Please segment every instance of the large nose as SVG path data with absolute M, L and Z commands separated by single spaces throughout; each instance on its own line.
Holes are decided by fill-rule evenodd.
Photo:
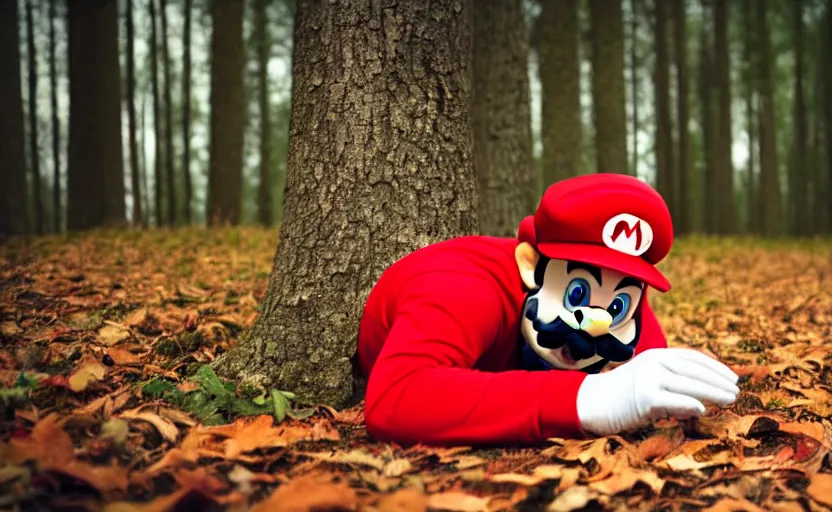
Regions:
M 612 317 L 607 311 L 601 308 L 593 307 L 580 307 L 574 313 L 575 317 L 579 324 L 580 329 L 592 336 L 597 337 L 609 333 L 609 329 L 612 322 Z

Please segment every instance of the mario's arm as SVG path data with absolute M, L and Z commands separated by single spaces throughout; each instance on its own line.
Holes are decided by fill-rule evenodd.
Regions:
M 378 439 L 406 443 L 454 444 L 479 443 L 535 442 L 550 437 L 582 436 L 576 406 L 578 390 L 586 375 L 575 371 L 529 372 L 525 371 L 483 372 L 472 369 L 477 360 L 496 342 L 501 327 L 508 324 L 498 291 L 483 277 L 434 272 L 417 277 L 406 287 L 406 296 L 398 298 L 397 312 L 382 350 L 369 376 L 366 398 L 365 416 L 369 432 Z

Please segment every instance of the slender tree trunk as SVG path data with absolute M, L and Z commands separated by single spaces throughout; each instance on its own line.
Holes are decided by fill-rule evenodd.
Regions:
M 227 0 L 222 2 L 212 2 L 212 12 L 213 26 L 211 48 L 212 61 L 211 70 L 211 116 L 210 165 L 207 218 L 209 225 L 238 224 L 241 213 L 243 152 L 245 117 L 244 86 L 243 79 L 244 67 L 243 26 L 244 0 Z
M 138 159 L 137 134 L 135 100 L 135 68 L 134 43 L 133 0 L 127 0 L 126 10 L 127 68 L 127 95 L 128 111 L 129 149 L 134 212 L 133 221 L 134 226 L 143 226 L 143 214 Z
M 532 156 L 532 140 L 530 124 L 530 103 L 527 65 L 528 47 L 522 3 L 515 0 L 493 0 L 474 9 L 473 28 L 473 98 L 471 111 L 473 131 L 474 165 L 479 184 L 480 208 L 480 233 L 495 236 L 511 236 L 517 231 L 520 221 L 534 209 L 536 196 L 535 177 Z M 567 131 L 564 125 L 560 130 Z
M 725 235 L 734 234 L 736 230 L 736 215 L 733 180 L 732 147 L 730 57 L 728 34 L 728 9 L 727 0 L 714 0 L 715 53 L 715 60 L 717 81 L 718 111 L 718 133 L 716 137 L 718 166 L 717 170 L 719 211 L 718 212 L 718 233 Z
M 142 93 L 141 98 L 140 129 L 139 128 L 141 154 L 140 167 L 141 184 L 143 191 L 141 195 L 144 202 L 143 206 L 144 212 L 142 227 L 147 228 L 150 226 L 150 204 L 151 200 L 150 195 L 150 190 L 148 182 L 146 142 L 146 94 Z
M 38 71 L 37 66 L 37 50 L 34 33 L 33 10 L 32 0 L 26 0 L 25 4 L 27 35 L 28 87 L 29 94 L 28 101 L 29 107 L 28 111 L 30 130 L 30 150 L 32 181 L 33 188 L 32 193 L 34 205 L 34 232 L 40 234 L 45 233 L 44 220 L 43 197 L 41 180 L 40 165 L 37 96 Z
M 668 49 L 667 25 L 671 4 L 667 1 L 660 1 L 655 3 L 654 21 L 655 25 L 654 40 L 656 54 L 654 76 L 654 89 L 656 113 L 656 189 L 665 200 L 674 220 L 674 224 L 678 224 L 676 196 L 675 192 L 676 186 L 673 173 L 674 165 L 672 127 L 670 108 L 669 60 Z
M 687 59 L 687 53 L 686 6 L 684 0 L 673 0 L 673 12 L 674 44 L 677 88 L 678 157 L 678 172 L 675 179 L 677 225 L 679 234 L 690 233 L 693 229 L 693 207 L 695 200 L 691 181 L 690 164 L 689 104 L 689 75 Z
M 218 372 L 247 382 L 294 391 L 301 396 L 338 407 L 349 403 L 353 390 L 352 364 L 361 312 L 367 295 L 382 271 L 404 255 L 435 241 L 477 232 L 477 184 L 471 162 L 471 132 L 469 127 L 471 14 L 469 2 L 420 0 L 342 3 L 299 0 L 297 5 L 290 142 L 284 220 L 269 286 L 260 316 L 240 344 L 217 360 Z
M 68 1 L 69 39 L 69 73 L 70 91 L 68 181 L 68 230 L 81 230 L 107 225 L 121 225 L 125 224 L 123 163 L 121 141 L 121 92 L 118 53 L 118 12 L 116 0 L 88 0 L 83 2 Z
M 544 186 L 581 174 L 582 130 L 580 95 L 580 80 L 578 0 L 543 0 L 539 23 L 544 29 L 540 30 L 540 75 L 542 94 L 542 116 L 541 136 L 543 148 L 542 161 Z
M 271 138 L 270 107 L 268 85 L 268 66 L 270 54 L 270 35 L 268 29 L 267 0 L 255 0 L 255 34 L 254 39 L 257 45 L 258 65 L 258 85 L 260 125 L 259 155 L 260 159 L 259 166 L 258 209 L 258 215 L 260 223 L 265 226 L 270 226 L 272 222 L 272 187 L 270 174 L 271 152 Z
M 808 182 L 807 155 L 808 129 L 806 117 L 804 82 L 805 67 L 804 62 L 804 45 L 803 0 L 792 0 L 794 23 L 795 78 L 794 109 L 794 166 L 790 173 L 794 175 L 794 190 L 792 194 L 794 218 L 793 233 L 800 236 L 808 236 L 812 232 L 810 213 L 810 202 Z
M 150 51 L 153 109 L 154 129 L 154 181 L 156 226 L 163 226 L 165 222 L 163 215 L 163 172 L 162 139 L 161 116 L 159 85 L 158 58 L 158 42 L 156 12 L 156 0 L 149 0 L 149 13 L 151 26 L 150 43 Z
M 832 200 L 828 200 L 832 192 L 832 54 L 829 50 L 832 46 L 832 0 L 825 1 L 825 19 L 823 35 L 822 47 L 825 48 L 824 54 L 823 65 L 825 92 L 824 110 L 826 150 L 827 194 L 826 198 L 827 214 L 827 224 L 828 232 L 832 234 Z
M 703 146 L 704 181 L 702 202 L 703 224 L 706 232 L 712 234 L 718 232 L 718 215 L 719 207 L 716 156 L 717 150 L 715 138 L 717 133 L 713 93 L 713 83 L 714 79 L 712 45 L 707 28 L 703 25 L 700 36 L 699 61 L 699 88 L 700 106 Z
M 56 6 L 57 0 L 49 0 L 49 61 L 52 140 L 53 180 L 53 195 L 52 199 L 53 205 L 53 228 L 55 233 L 62 232 L 61 179 L 61 156 L 59 110 L 57 88 L 57 68 L 55 22 L 57 17 Z
M 757 206 L 757 188 L 755 184 L 755 161 L 757 141 L 756 132 L 756 118 L 757 114 L 756 103 L 756 69 L 755 58 L 756 50 L 753 9 L 753 0 L 743 0 L 743 41 L 744 63 L 744 74 L 743 78 L 745 95 L 746 127 L 748 138 L 747 193 L 747 232 L 752 233 L 759 233 L 759 212 Z
M 184 182 L 184 221 L 186 225 L 191 225 L 192 197 L 192 189 L 190 169 L 191 151 L 191 136 L 190 132 L 191 116 L 191 38 L 192 0 L 184 0 L 183 57 L 182 119 L 183 147 L 182 170 Z
M 771 67 L 771 46 L 767 16 L 768 12 L 767 0 L 757 0 L 756 18 L 757 22 L 757 33 L 759 37 L 758 83 L 760 88 L 761 105 L 759 126 L 760 132 L 760 164 L 761 170 L 759 203 L 760 208 L 761 230 L 763 235 L 772 236 L 779 235 L 782 229 L 781 216 L 781 190 L 778 172 L 774 95 Z
M 24 121 L 21 80 L 21 60 L 19 44 L 19 9 L 17 1 L 0 2 L 0 135 L 0 160 L 2 167 L 0 174 L 0 235 L 21 234 L 27 232 L 27 194 Z
M 624 45 L 622 12 L 620 0 L 589 0 L 591 24 L 592 58 L 592 90 L 597 166 L 598 172 L 628 174 L 626 120 L 626 93 L 624 85 Z
M 640 97 L 639 92 L 638 69 L 639 71 L 638 42 L 638 26 L 639 0 L 630 0 L 631 8 L 631 21 L 630 26 L 631 32 L 630 36 L 631 40 L 630 49 L 630 75 L 632 94 L 632 139 L 633 143 L 632 148 L 632 162 L 630 172 L 634 175 L 638 175 L 639 159 L 638 149 L 639 117 L 639 111 L 638 106 Z
M 176 200 L 177 196 L 175 184 L 173 134 L 172 111 L 173 113 L 172 94 L 173 86 L 171 82 L 170 61 L 168 46 L 167 7 L 167 0 L 160 0 L 162 58 L 164 81 L 164 105 L 165 127 L 164 131 L 165 143 L 165 173 L 167 189 L 167 200 L 168 226 L 176 226 Z

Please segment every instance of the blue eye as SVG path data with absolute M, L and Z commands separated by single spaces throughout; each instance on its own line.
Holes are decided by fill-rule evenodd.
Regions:
M 621 322 L 627 315 L 630 309 L 631 303 L 630 295 L 623 293 L 615 297 L 607 309 L 608 313 L 612 316 L 613 320 L 611 325 L 614 326 Z
M 577 278 L 572 280 L 567 287 L 564 298 L 564 305 L 569 311 L 573 311 L 575 308 L 589 306 L 591 289 L 587 281 L 581 278 Z

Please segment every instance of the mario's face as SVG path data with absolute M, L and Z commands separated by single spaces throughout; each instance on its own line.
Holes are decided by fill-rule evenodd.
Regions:
M 516 253 L 518 268 L 529 291 L 524 307 L 521 330 L 527 343 L 539 357 L 555 368 L 590 371 L 603 366 L 608 362 L 622 362 L 631 359 L 640 331 L 637 313 L 645 286 L 641 281 L 617 271 L 573 261 L 550 259 L 541 255 L 528 243 L 518 245 Z

